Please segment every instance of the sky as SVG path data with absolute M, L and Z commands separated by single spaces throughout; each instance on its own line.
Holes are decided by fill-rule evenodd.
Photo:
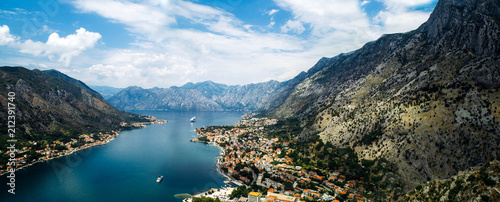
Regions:
M 144 88 L 180 86 L 188 82 L 200 82 L 208 80 L 229 85 L 241 85 L 272 80 L 285 81 L 310 68 L 322 57 L 331 57 L 361 48 L 365 43 L 375 40 L 384 34 L 408 32 L 415 29 L 427 20 L 438 0 L 22 0 L 1 0 L 0 5 L 0 66 L 20 66 L 39 70 L 55 69 L 91 85 L 118 87 L 139 86 Z

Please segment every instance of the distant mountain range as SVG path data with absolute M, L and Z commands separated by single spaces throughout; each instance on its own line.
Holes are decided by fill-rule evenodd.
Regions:
M 323 58 L 314 67 L 291 80 L 277 91 L 262 106 L 269 116 L 299 119 L 305 129 L 297 139 L 306 140 L 318 134 L 323 141 L 329 142 L 338 147 L 352 147 L 359 157 L 364 159 L 385 158 L 397 164 L 399 171 L 407 185 L 407 190 L 429 180 L 448 178 L 462 170 L 500 159 L 500 2 L 496 0 L 440 0 L 428 21 L 415 30 L 406 33 L 385 35 L 375 41 L 366 44 L 360 49 L 348 54 L 342 54 L 332 58 Z
M 235 85 L 231 86 L 222 84 L 218 84 L 211 81 L 196 83 L 188 83 L 180 87 L 144 89 L 136 86 L 124 89 L 107 100 L 119 109 L 128 110 L 169 110 L 192 111 L 241 111 L 256 110 L 274 93 L 284 85 L 277 81 L 270 81 L 261 83 L 244 85 Z
M 117 88 L 106 86 L 88 86 L 100 94 L 103 98 L 107 100 L 124 89 L 125 88 Z

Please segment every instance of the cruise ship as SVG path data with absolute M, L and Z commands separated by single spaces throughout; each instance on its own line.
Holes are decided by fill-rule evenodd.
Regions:
M 190 120 L 190 122 L 195 122 L 196 121 L 196 117 L 192 117 Z
M 156 181 L 156 182 L 160 183 L 163 179 L 163 176 L 159 176 Z

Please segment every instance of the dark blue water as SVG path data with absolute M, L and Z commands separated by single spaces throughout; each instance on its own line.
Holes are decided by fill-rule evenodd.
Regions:
M 191 193 L 211 188 L 222 187 L 224 179 L 215 171 L 215 160 L 219 153 L 219 148 L 201 143 L 193 143 L 188 141 L 196 136 L 194 129 L 204 126 L 217 125 L 232 125 L 241 118 L 241 112 L 161 112 L 139 111 L 140 114 L 152 115 L 160 119 L 166 119 L 169 123 L 152 125 L 145 128 L 121 132 L 117 138 L 108 144 L 80 151 L 68 156 L 37 164 L 25 169 L 16 172 L 16 195 L 8 194 L 7 178 L 4 174 L 1 178 L 0 201 L 181 201 L 173 195 L 181 193 Z M 157 183 L 156 180 L 159 175 L 164 175 L 163 183 Z M 194 124 L 189 121 L 194 115 L 198 119 Z

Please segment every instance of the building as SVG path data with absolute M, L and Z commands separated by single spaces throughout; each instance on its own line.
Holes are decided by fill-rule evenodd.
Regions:
M 268 191 L 268 195 L 266 197 L 265 202 L 297 202 L 300 200 L 296 197 L 294 197 L 281 194 L 269 193 Z
M 260 200 L 261 194 L 257 192 L 250 192 L 248 196 L 248 202 L 260 202 Z

